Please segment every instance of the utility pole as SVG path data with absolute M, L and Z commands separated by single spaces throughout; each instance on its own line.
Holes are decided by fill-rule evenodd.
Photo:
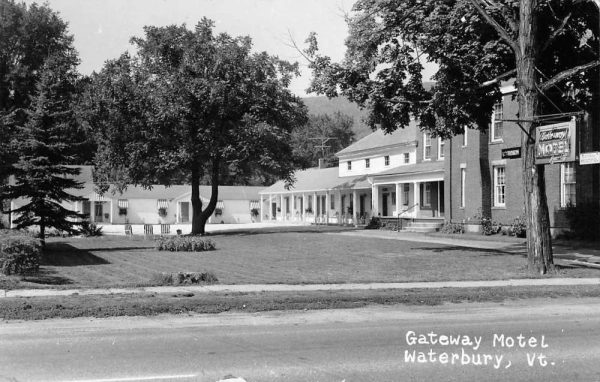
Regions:
M 326 137 L 322 136 L 320 137 L 311 137 L 307 139 L 311 140 L 315 140 L 320 141 L 320 145 L 313 146 L 318 149 L 321 149 L 321 158 L 324 159 L 325 157 L 325 149 L 330 148 L 331 146 L 325 144 L 331 140 L 334 140 L 338 138 L 332 137 Z

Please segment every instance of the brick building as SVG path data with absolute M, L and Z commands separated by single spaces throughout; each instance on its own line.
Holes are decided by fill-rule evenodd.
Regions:
M 463 135 L 455 136 L 446 146 L 445 181 L 449 186 L 445 195 L 445 203 L 447 207 L 446 220 L 457 223 L 473 224 L 473 229 L 481 216 L 486 216 L 503 225 L 509 225 L 518 217 L 524 215 L 524 203 L 522 157 L 515 158 L 503 157 L 502 152 L 521 147 L 523 135 L 519 125 L 513 121 L 517 119 L 518 104 L 514 98 L 516 90 L 513 86 L 504 86 L 502 90 L 503 100 L 495 105 L 489 128 L 486 132 L 466 128 Z M 568 228 L 568 223 L 565 216 L 565 209 L 569 203 L 574 204 L 578 201 L 590 201 L 594 195 L 593 186 L 590 180 L 591 166 L 581 166 L 575 161 L 561 163 L 550 163 L 545 165 L 546 193 L 550 216 L 550 223 L 553 234 Z M 591 126 L 585 122 L 577 125 L 577 134 L 581 136 L 589 133 Z M 572 149 L 579 152 L 579 147 L 573 145 Z

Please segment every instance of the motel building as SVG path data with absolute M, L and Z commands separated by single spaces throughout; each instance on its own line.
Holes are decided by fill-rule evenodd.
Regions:
M 261 221 L 361 225 L 375 217 L 400 222 L 403 229 L 415 231 L 430 231 L 438 229 L 444 222 L 462 224 L 467 231 L 480 231 L 482 216 L 508 228 L 518 218 L 524 217 L 524 201 L 521 146 L 523 133 L 516 122 L 518 106 L 514 97 L 516 90 L 512 85 L 502 84 L 503 99 L 495 105 L 487 132 L 465 128 L 464 133 L 444 141 L 420 130 L 417 121 L 411 121 L 410 125 L 391 134 L 376 131 L 337 153 L 339 167 L 327 168 L 312 168 L 296 172 L 296 182 L 287 190 L 282 180 L 260 192 Z M 584 115 L 577 118 L 559 118 L 542 123 L 536 138 L 536 162 L 544 165 L 551 231 L 553 235 L 569 229 L 565 211 L 570 206 L 597 200 L 600 194 L 598 187 L 598 165 L 580 164 L 579 152 L 587 152 L 600 158 L 599 144 L 592 139 L 592 125 Z
M 420 131 L 415 120 L 410 125 L 387 135 L 379 129 L 337 153 L 339 166 L 330 168 L 312 168 L 295 173 L 296 181 L 289 189 L 285 189 L 285 183 L 280 181 L 260 192 L 263 221 L 329 224 L 344 224 L 365 225 L 373 215 L 385 219 L 406 219 L 412 221 L 426 221 L 438 225 L 444 222 L 444 184 L 445 142 Z

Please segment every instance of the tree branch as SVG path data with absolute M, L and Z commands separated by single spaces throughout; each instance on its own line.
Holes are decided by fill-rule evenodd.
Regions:
M 568 22 L 572 15 L 571 11 L 562 21 L 560 26 L 556 29 L 546 41 L 541 50 L 541 51 L 545 51 L 561 32 L 565 29 Z
M 595 67 L 600 65 L 600 61 L 596 60 L 591 62 L 568 69 L 561 72 L 556 75 L 540 85 L 540 90 L 546 90 L 552 86 L 578 73 Z
M 494 27 L 502 39 L 513 49 L 515 53 L 519 51 L 519 47 L 516 41 L 512 39 L 506 29 L 504 28 L 494 19 L 487 12 L 481 5 L 478 0 L 470 0 L 471 4 L 475 7 L 482 17 L 493 27 Z

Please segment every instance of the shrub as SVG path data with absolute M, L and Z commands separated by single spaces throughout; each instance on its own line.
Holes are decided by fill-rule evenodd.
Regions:
M 201 284 L 214 284 L 218 282 L 218 280 L 214 273 L 206 271 L 207 272 L 186 272 L 166 273 L 162 273 L 154 275 L 151 280 L 151 284 L 164 285 Z
M 482 234 L 487 235 L 493 235 L 498 233 L 501 231 L 502 227 L 498 222 L 494 221 L 490 218 L 486 217 L 481 218 Z
M 102 227 L 98 227 L 97 225 L 86 220 L 84 220 L 81 224 L 79 230 L 79 231 L 82 235 L 86 237 L 101 236 L 102 234 Z
M 525 238 L 526 236 L 526 221 L 524 216 L 523 215 L 516 218 L 515 218 L 508 231 L 509 235 L 515 236 L 519 238 Z
M 377 217 L 372 217 L 365 229 L 380 229 L 382 226 L 381 219 Z
M 36 273 L 39 269 L 39 263 L 41 251 L 40 241 L 22 233 L 8 233 L 3 232 L 0 236 L 0 272 L 6 275 Z
M 441 233 L 450 234 L 464 234 L 464 229 L 463 225 L 459 223 L 445 222 L 443 226 L 439 229 Z
M 156 239 L 155 249 L 161 251 L 179 251 L 196 252 L 212 250 L 216 249 L 215 243 L 209 239 L 205 239 L 195 236 L 161 236 Z
M 586 202 L 581 202 L 576 205 L 569 203 L 566 208 L 565 213 L 570 228 L 576 238 L 587 240 L 596 240 L 600 220 L 598 207 L 594 203 Z

